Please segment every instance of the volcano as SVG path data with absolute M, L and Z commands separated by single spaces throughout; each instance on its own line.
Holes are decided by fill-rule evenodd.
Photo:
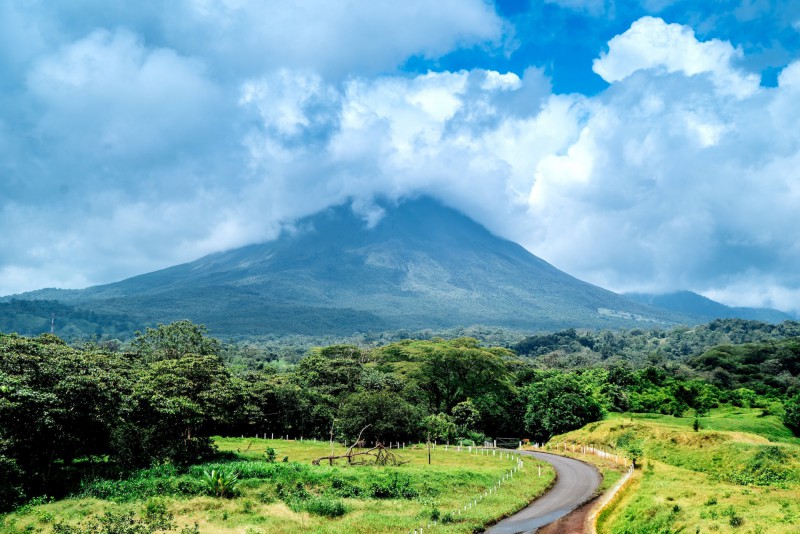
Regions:
M 517 244 L 497 236 L 463 214 L 427 197 L 385 207 L 383 218 L 370 226 L 347 205 L 335 207 L 301 220 L 274 241 L 211 254 L 197 260 L 113 283 L 80 290 L 43 290 L 16 297 L 55 300 L 93 313 L 128 317 L 142 324 L 186 319 L 205 324 L 215 335 L 302 334 L 338 334 L 405 329 L 436 329 L 477 324 L 527 330 L 637 326 L 653 327 L 693 321 L 688 316 L 638 303 L 564 273 Z

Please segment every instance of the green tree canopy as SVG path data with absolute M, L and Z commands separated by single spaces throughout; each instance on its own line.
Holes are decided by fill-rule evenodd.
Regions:
M 179 358 L 188 354 L 193 354 L 203 356 L 221 354 L 221 347 L 218 340 L 207 336 L 207 328 L 203 325 L 198 325 L 186 320 L 166 324 L 160 324 L 155 328 L 149 328 L 143 333 L 136 331 L 134 340 L 130 344 L 135 355 L 144 360 L 149 361 Z
M 530 385 L 528 389 L 528 403 L 525 419 L 526 430 L 538 441 L 545 441 L 553 435 L 558 434 L 579 428 L 591 422 L 602 419 L 603 414 L 600 402 L 595 399 L 591 391 L 586 385 L 582 384 L 574 374 L 558 374 Z
M 405 441 L 419 434 L 422 415 L 418 409 L 400 397 L 388 391 L 367 391 L 349 395 L 338 411 L 339 427 L 348 440 L 354 440 L 363 428 L 370 425 L 364 433 L 362 438 L 372 441 L 383 441 L 387 443 L 391 441 Z
M 180 462 L 189 462 L 208 454 L 212 451 L 209 437 L 214 428 L 225 423 L 227 416 L 236 410 L 238 397 L 232 389 L 231 376 L 218 356 L 189 354 L 180 357 L 151 362 L 137 373 L 132 389 L 127 424 L 116 441 L 119 452 L 133 463 L 143 463 L 161 458 L 168 458 Z
M 787 400 L 784 404 L 785 411 L 783 417 L 783 421 L 786 427 L 793 431 L 795 436 L 800 436 L 800 393 Z

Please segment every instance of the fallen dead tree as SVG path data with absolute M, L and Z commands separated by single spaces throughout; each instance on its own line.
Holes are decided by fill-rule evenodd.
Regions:
M 317 458 L 312 461 L 312 465 L 320 465 L 321 461 L 327 460 L 332 467 L 336 460 L 346 460 L 347 465 L 377 465 L 381 466 L 390 465 L 394 466 L 401 465 L 408 463 L 408 460 L 404 460 L 397 454 L 391 451 L 391 449 L 384 446 L 381 442 L 377 442 L 375 446 L 367 450 L 356 450 L 355 448 L 363 443 L 361 436 L 366 429 L 372 425 L 368 425 L 362 429 L 357 438 L 344 454 L 336 455 L 333 454 Z

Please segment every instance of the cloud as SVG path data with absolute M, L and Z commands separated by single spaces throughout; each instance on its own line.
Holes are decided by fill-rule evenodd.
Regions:
M 27 88 L 40 113 L 37 131 L 53 148 L 73 154 L 87 148 L 95 155 L 112 160 L 134 158 L 142 160 L 160 157 L 199 135 L 214 125 L 208 123 L 219 95 L 216 86 L 206 78 L 202 62 L 181 56 L 170 50 L 145 48 L 135 35 L 123 30 L 112 32 L 99 30 L 38 61 L 27 77 Z
M 496 14 L 490 4 L 479 0 L 445 0 L 437 2 L 396 2 L 381 0 L 365 3 L 314 1 L 300 3 L 287 0 L 268 2 L 249 1 L 215 2 L 204 0 L 184 0 L 165 30 L 169 40 L 179 46 L 191 45 L 224 65 L 225 69 L 248 75 L 290 65 L 295 68 L 310 69 L 328 76 L 337 76 L 384 71 L 395 67 L 414 54 L 434 59 L 457 47 L 497 43 L 503 39 L 504 23 Z
M 0 294 L 52 286 L 74 287 L 111 281 L 196 258 L 207 253 L 270 239 L 301 217 L 349 200 L 370 226 L 383 215 L 375 200 L 431 195 L 477 219 L 498 235 L 512 239 L 569 273 L 615 290 L 667 291 L 686 288 L 719 296 L 732 304 L 770 304 L 788 309 L 800 283 L 795 267 L 800 260 L 800 186 L 795 171 L 800 165 L 800 61 L 781 69 L 776 87 L 763 87 L 741 66 L 744 52 L 723 39 L 699 40 L 690 28 L 647 16 L 611 40 L 593 67 L 611 86 L 597 95 L 555 94 L 543 66 L 517 71 L 476 67 L 408 74 L 396 68 L 414 54 L 433 56 L 488 43 L 500 51 L 510 33 L 486 3 L 365 4 L 355 5 L 186 1 L 162 14 L 150 9 L 122 16 L 127 26 L 112 25 L 103 10 L 91 11 L 88 22 L 65 23 L 64 5 L 53 18 L 19 19 L 38 29 L 16 58 L 2 60 L 14 78 L 0 100 L 0 227 L 15 230 L 0 234 Z
M 790 169 L 800 161 L 800 139 L 789 124 L 797 118 L 798 64 L 791 64 L 780 73 L 778 88 L 758 88 L 729 65 L 734 52 L 728 43 L 696 41 L 689 30 L 648 18 L 635 22 L 631 29 L 609 42 L 609 53 L 595 62 L 595 70 L 606 76 L 613 86 L 590 102 L 591 110 L 578 138 L 563 154 L 553 154 L 540 162 L 531 195 L 534 216 L 545 224 L 533 248 L 570 272 L 616 290 L 665 291 L 687 288 L 722 297 L 730 304 L 771 305 L 797 310 L 789 297 L 800 282 L 791 265 L 799 260 L 796 206 L 800 184 Z M 750 291 L 737 290 L 749 282 Z
M 537 108 L 547 96 L 535 92 L 543 89 L 540 71 L 530 71 L 522 80 L 516 74 L 478 70 L 424 74 L 414 77 L 386 76 L 373 79 L 352 79 L 338 89 L 302 72 L 282 71 L 275 77 L 244 83 L 241 104 L 258 111 L 260 123 L 248 134 L 256 191 L 248 194 L 249 201 L 270 205 L 270 211 L 288 219 L 300 212 L 312 213 L 329 205 L 355 198 L 366 205 L 375 196 L 395 198 L 423 193 L 435 194 L 450 204 L 478 205 L 477 197 L 494 198 L 496 202 L 488 203 L 479 211 L 498 213 L 491 207 L 505 201 L 511 175 L 507 172 L 512 164 L 497 157 L 487 158 L 489 150 L 504 150 L 498 130 L 500 126 L 516 133 L 505 109 L 496 103 L 518 92 L 533 96 L 526 107 Z M 282 102 L 286 94 L 291 95 L 289 104 L 280 107 L 284 113 L 262 113 L 275 102 Z M 325 140 L 323 144 L 293 141 L 299 135 Z
M 760 80 L 758 76 L 741 72 L 732 63 L 743 56 L 742 51 L 734 48 L 730 43 L 714 39 L 702 43 L 697 40 L 692 29 L 678 24 L 667 24 L 661 18 L 641 17 L 626 32 L 613 38 L 608 42 L 609 51 L 593 62 L 593 71 L 610 83 L 622 80 L 641 70 L 659 69 L 669 73 L 681 72 L 687 76 L 709 75 L 720 93 L 743 97 L 751 95 L 758 88 Z

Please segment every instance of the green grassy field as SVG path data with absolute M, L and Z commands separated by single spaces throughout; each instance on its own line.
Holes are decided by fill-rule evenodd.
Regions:
M 570 441 L 622 448 L 637 444 L 643 452 L 642 468 L 617 503 L 602 515 L 597 530 L 602 533 L 634 534 L 692 532 L 800 533 L 800 441 L 792 437 L 775 415 L 762 415 L 762 411 L 727 407 L 712 411 L 709 416 L 700 419 L 701 427 L 696 433 L 692 427 L 694 419 L 642 414 L 632 416 L 613 414 L 606 420 L 554 438 L 553 441 Z
M 137 519 L 158 508 L 173 516 L 173 523 L 180 527 L 197 525 L 200 532 L 255 534 L 259 533 L 342 532 L 408 532 L 438 520 L 437 532 L 472 532 L 519 509 L 545 491 L 555 480 L 550 464 L 542 464 L 542 477 L 538 476 L 538 461 L 524 457 L 522 469 L 484 498 L 484 492 L 494 487 L 516 464 L 516 459 L 489 453 L 471 454 L 438 447 L 432 451 L 432 465 L 427 465 L 427 452 L 423 445 L 396 451 L 408 464 L 392 467 L 327 465 L 311 466 L 311 460 L 331 453 L 327 442 L 218 438 L 216 442 L 221 451 L 231 453 L 225 461 L 178 470 L 168 465 L 143 471 L 125 480 L 85 483 L 80 495 L 55 502 L 34 503 L 0 518 L 0 530 L 7 533 L 64 531 L 63 525 L 86 525 L 89 520 L 110 511 L 117 513 L 133 512 Z M 220 469 L 239 473 L 237 495 L 231 499 L 203 495 L 203 470 Z M 277 457 L 273 464 L 264 460 L 267 448 L 275 449 Z M 335 445 L 335 453 L 345 450 Z
M 723 406 L 710 412 L 708 416 L 699 419 L 702 429 L 755 434 L 774 442 L 782 442 L 796 445 L 800 445 L 800 438 L 794 436 L 776 415 L 763 415 L 764 409 L 754 409 L 730 406 Z M 656 422 L 663 426 L 685 429 L 691 429 L 694 421 L 691 417 L 676 417 L 658 414 L 626 414 L 612 413 L 607 415 L 609 420 L 630 421 L 647 421 Z M 775 407 L 770 411 L 775 411 Z

